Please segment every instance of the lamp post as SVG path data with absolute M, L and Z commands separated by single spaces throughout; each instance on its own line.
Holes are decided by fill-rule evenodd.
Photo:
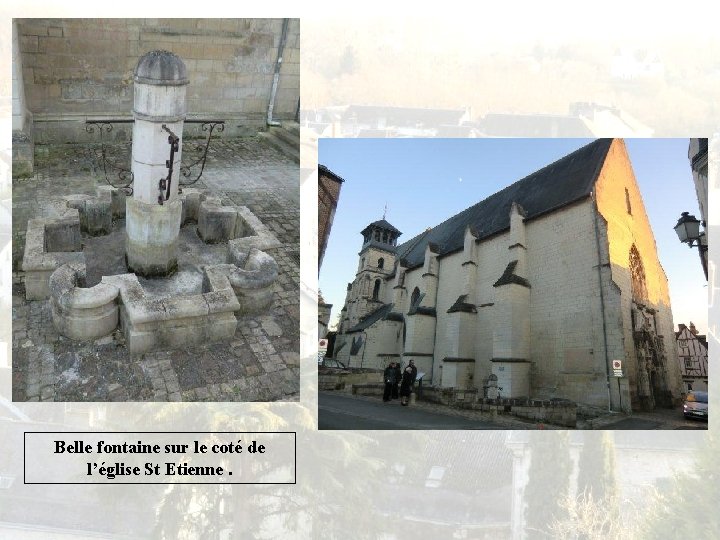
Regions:
M 687 243 L 690 248 L 694 247 L 698 247 L 698 251 L 700 256 L 702 266 L 707 280 L 708 275 L 707 266 L 707 239 L 705 231 L 700 232 L 700 221 L 688 212 L 682 212 L 681 216 L 674 228 L 678 236 L 679 240 L 683 243 Z

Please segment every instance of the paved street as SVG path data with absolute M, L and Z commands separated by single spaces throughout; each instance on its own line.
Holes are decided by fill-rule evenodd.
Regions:
M 385 404 L 381 399 L 360 398 L 332 393 L 318 392 L 318 417 L 319 429 L 393 430 L 412 429 L 505 429 L 505 427 L 485 421 L 475 420 L 453 415 L 430 411 L 425 404 L 405 407 L 401 406 L 399 400 L 393 400 Z
M 203 177 L 194 187 L 210 191 L 228 204 L 248 207 L 274 234 L 283 246 L 268 251 L 278 262 L 279 276 L 274 286 L 274 305 L 264 314 L 240 318 L 233 341 L 131 356 L 124 345 L 124 337 L 120 331 L 93 342 L 76 342 L 60 336 L 53 327 L 48 301 L 25 301 L 24 275 L 20 270 L 28 218 L 43 215 L 48 198 L 80 193 L 93 194 L 97 186 L 105 183 L 101 173 L 83 145 L 36 146 L 36 175 L 32 178 L 13 181 L 13 341 L 13 401 L 254 401 L 297 400 L 299 396 L 299 169 L 296 163 L 257 137 L 213 141 Z M 102 237 L 92 238 L 83 237 L 83 242 L 100 253 L 100 257 L 110 258 L 108 245 L 102 246 Z M 121 156 L 129 148 L 113 145 L 109 151 Z
M 539 424 L 509 416 L 499 416 L 492 420 L 480 419 L 480 413 L 475 411 L 454 409 L 445 406 L 423 402 L 419 402 L 409 407 L 402 407 L 397 399 L 385 404 L 379 397 L 360 397 L 338 392 L 319 392 L 318 419 L 320 429 L 352 429 L 363 430 L 406 429 L 505 429 L 512 430 L 523 429 L 566 429 L 546 424 Z M 707 430 L 708 422 L 691 419 L 685 419 L 679 409 L 659 409 L 651 412 L 637 412 L 630 416 L 615 414 L 601 416 L 590 421 L 579 422 L 577 429 L 637 430 Z
M 592 429 L 625 430 L 704 430 L 708 429 L 708 421 L 693 419 L 685 419 L 680 408 L 674 409 L 659 409 L 649 412 L 635 412 L 631 416 L 619 415 L 607 416 L 596 420 L 592 422 Z

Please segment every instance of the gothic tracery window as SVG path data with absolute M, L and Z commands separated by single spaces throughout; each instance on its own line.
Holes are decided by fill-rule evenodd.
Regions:
M 420 291 L 418 287 L 415 287 L 412 293 L 411 298 L 411 304 L 410 302 L 411 307 L 415 305 L 420 295 Z
M 633 245 L 630 251 L 629 262 L 632 284 L 632 299 L 638 302 L 647 302 L 647 289 L 645 279 L 644 267 L 637 248 Z

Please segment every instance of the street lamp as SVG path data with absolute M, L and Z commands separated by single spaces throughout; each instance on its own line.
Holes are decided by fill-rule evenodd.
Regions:
M 690 248 L 694 247 L 698 247 L 701 263 L 707 280 L 707 263 L 706 259 L 707 247 L 707 239 L 705 231 L 700 232 L 700 221 L 688 212 L 683 212 L 674 229 L 678 236 L 679 240 L 683 243 L 687 243 Z

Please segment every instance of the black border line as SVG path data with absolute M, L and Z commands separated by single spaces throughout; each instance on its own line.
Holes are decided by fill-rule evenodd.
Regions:
M 176 485 L 297 485 L 297 431 L 291 431 L 208 431 L 204 432 L 166 431 L 127 431 L 121 432 L 111 431 L 23 431 L 23 484 L 28 485 L 167 485 L 171 484 Z M 102 482 L 28 482 L 26 478 L 26 440 L 27 434 L 76 434 L 84 434 L 198 434 L 293 434 L 294 458 L 293 466 L 294 478 L 293 482 L 116 482 L 112 481 Z

